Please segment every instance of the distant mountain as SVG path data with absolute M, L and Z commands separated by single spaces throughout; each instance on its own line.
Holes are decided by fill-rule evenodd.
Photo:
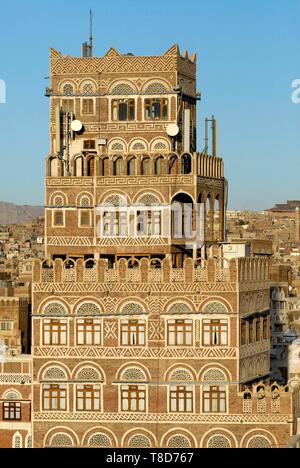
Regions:
M 42 216 L 44 212 L 44 208 L 39 206 L 31 206 L 27 205 L 19 206 L 12 203 L 0 202 L 0 224 L 3 225 L 20 224 L 24 223 L 29 222 L 40 216 Z

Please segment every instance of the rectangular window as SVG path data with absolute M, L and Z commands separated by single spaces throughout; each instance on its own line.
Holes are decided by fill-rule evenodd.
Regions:
M 9 321 L 2 321 L 4 322 L 0 322 L 0 330 L 5 332 L 6 331 L 12 331 L 13 329 L 13 322 Z
M 270 324 L 269 319 L 268 317 L 264 317 L 263 322 L 263 337 L 264 341 L 268 341 L 270 337 Z
M 247 335 L 247 322 L 244 320 L 242 320 L 241 327 L 241 345 L 244 346 L 248 344 Z
M 226 413 L 227 409 L 227 395 L 226 388 L 222 387 L 217 387 L 211 386 L 213 387 L 204 387 L 203 392 L 203 413 Z
M 139 413 L 146 412 L 146 388 L 141 386 L 129 385 L 131 386 L 125 386 L 121 387 L 121 410 L 124 412 L 128 412 Z
M 43 325 L 43 346 L 63 346 L 67 345 L 67 321 L 52 319 L 54 320 L 44 320 Z
M 259 317 L 256 321 L 256 342 L 261 342 L 261 321 Z
M 87 227 L 91 225 L 91 211 L 82 211 L 81 209 L 80 214 L 80 226 L 83 227 Z
M 77 346 L 101 346 L 101 321 L 99 320 L 87 319 L 77 320 Z
M 55 227 L 63 227 L 64 225 L 64 212 L 62 211 L 55 211 L 54 214 L 54 223 L 53 223 Z
M 145 120 L 168 120 L 168 99 L 156 98 L 152 98 L 154 99 L 146 99 L 145 102 Z
M 168 346 L 193 346 L 193 320 L 173 320 L 168 322 Z
M 62 99 L 62 111 L 66 113 L 74 113 L 74 108 L 75 108 L 74 104 L 74 100 L 72 99 Z
M 135 100 L 133 99 L 118 99 L 112 101 L 112 120 L 115 121 L 131 121 L 135 120 Z
M 94 100 L 92 99 L 83 99 L 82 102 L 82 114 L 86 114 L 84 115 L 90 114 L 94 114 Z
M 82 412 L 95 412 L 100 411 L 101 407 L 100 408 L 101 402 L 101 386 L 85 385 L 77 385 L 77 411 Z
M 181 386 L 179 387 L 171 387 L 170 392 L 170 412 L 181 413 L 193 413 L 193 389 L 190 387 Z
M 251 320 L 249 324 L 249 344 L 253 344 L 254 342 L 254 320 Z
M 11 402 L 5 402 L 3 405 L 3 419 L 7 421 L 20 421 L 21 419 L 21 403 Z
M 146 325 L 145 321 L 135 320 L 122 321 L 121 328 L 121 346 L 145 346 L 146 342 Z
M 67 411 L 67 391 L 66 386 L 60 385 L 44 385 L 42 391 L 43 411 Z
M 203 320 L 203 346 L 228 346 L 228 320 Z
M 92 151 L 96 149 L 96 144 L 95 140 L 84 140 L 83 145 L 83 149 L 86 151 Z

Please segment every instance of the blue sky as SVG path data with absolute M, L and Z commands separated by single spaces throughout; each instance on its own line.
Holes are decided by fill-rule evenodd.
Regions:
M 300 199 L 299 178 L 300 173 L 299 152 L 300 106 L 291 103 L 292 81 L 300 77 L 299 49 L 300 37 L 300 0 L 215 0 L 211 2 L 200 0 L 153 0 L 149 3 L 138 0 L 116 0 L 109 2 L 91 0 L 87 2 L 75 0 L 57 1 L 12 0 L 1 4 L 0 15 L 0 78 L 7 83 L 7 103 L 0 106 L 0 200 L 31 204 L 43 204 L 44 157 L 48 151 L 48 100 L 44 96 L 48 73 L 48 48 L 53 47 L 67 54 L 80 56 L 81 43 L 88 39 L 88 9 L 93 8 L 95 27 L 95 55 L 103 55 L 111 45 L 122 52 L 149 55 L 163 53 L 172 43 L 179 43 L 182 50 L 187 49 L 198 54 L 198 88 L 204 98 L 198 108 L 199 131 L 198 136 L 199 151 L 203 148 L 203 125 L 205 117 L 214 114 L 218 121 L 218 152 L 225 160 L 226 174 L 230 184 L 230 209 L 263 209 L 287 199 Z

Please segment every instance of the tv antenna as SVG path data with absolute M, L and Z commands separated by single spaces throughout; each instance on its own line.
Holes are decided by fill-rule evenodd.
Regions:
M 83 58 L 89 58 L 93 57 L 93 14 L 91 9 L 90 11 L 90 36 L 89 43 L 87 42 L 83 43 L 82 46 L 82 54 Z

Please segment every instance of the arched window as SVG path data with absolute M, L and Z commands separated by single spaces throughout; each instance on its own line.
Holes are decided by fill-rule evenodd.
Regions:
M 48 173 L 49 177 L 58 177 L 58 166 L 59 168 L 58 161 L 59 163 L 58 158 L 54 157 L 49 159 Z
M 253 437 L 248 444 L 248 448 L 253 449 L 270 449 L 272 448 L 272 444 L 270 442 L 266 437 L 262 436 L 255 436 L 257 437 Z
M 121 157 L 119 157 L 115 159 L 113 163 L 113 175 L 116 176 L 123 176 L 125 172 L 124 170 L 125 164 L 124 159 Z
M 217 369 L 212 369 L 207 371 L 203 377 L 203 381 L 208 383 L 203 386 L 203 412 L 207 414 L 214 413 L 219 414 L 227 412 L 227 387 L 221 383 L 226 382 L 226 378 L 225 374 L 221 371 Z
M 128 447 L 131 448 L 142 449 L 147 448 L 151 448 L 152 446 L 150 439 L 144 435 L 140 434 L 137 434 L 130 439 L 128 443 Z
M 142 370 L 135 368 L 129 368 L 123 372 L 121 376 L 121 381 L 125 383 L 120 387 L 121 412 L 125 412 L 134 413 L 145 413 L 147 409 L 147 389 L 144 383 L 147 379 L 146 374 Z
M 51 440 L 50 446 L 56 448 L 66 448 L 73 447 L 74 445 L 72 438 L 67 434 L 61 433 L 60 434 L 56 434 Z
M 217 241 L 221 241 L 220 234 L 220 220 L 221 222 L 220 215 L 220 204 L 218 196 L 215 200 L 214 205 L 214 240 Z
M 127 174 L 128 176 L 132 176 L 136 175 L 136 165 L 137 161 L 135 157 L 133 157 L 129 159 L 127 163 Z
M 84 157 L 80 156 L 75 159 L 75 177 L 83 177 L 84 173 L 84 163 L 83 158 Z
M 177 156 L 172 156 L 169 161 L 169 175 L 179 175 L 179 161 Z
M 172 237 L 175 239 L 192 239 L 193 234 L 194 212 L 194 204 L 192 198 L 188 195 L 182 193 L 173 198 L 172 203 Z
M 74 86 L 71 84 L 68 83 L 63 86 L 63 90 L 62 91 L 64 95 L 69 96 L 73 95 L 74 93 Z
M 208 442 L 207 444 L 207 448 L 212 449 L 228 449 L 232 448 L 231 441 L 230 443 L 229 439 L 222 435 L 216 435 L 212 437 L 211 437 Z
M 135 93 L 134 87 L 126 83 L 121 83 L 117 85 L 112 89 L 111 94 L 117 96 L 125 96 L 134 95 Z
M 90 437 L 88 444 L 89 447 L 96 448 L 109 448 L 113 446 L 112 442 L 110 437 L 105 434 L 101 433 L 97 433 Z
M 103 177 L 108 177 L 110 173 L 109 169 L 110 165 L 110 161 L 108 157 L 105 157 L 100 160 L 99 170 L 100 168 L 100 173 L 99 175 Z
M 63 305 L 59 303 L 53 303 L 49 304 L 44 308 L 43 313 L 46 316 L 63 316 L 67 315 L 67 311 Z
M 14 434 L 13 439 L 12 448 L 18 449 L 22 448 L 22 437 L 20 433 L 18 432 Z
M 56 196 L 54 200 L 54 206 L 57 207 L 63 207 L 64 205 L 64 198 L 61 196 Z
M 142 169 L 141 171 L 143 176 L 147 176 L 151 175 L 151 161 L 150 157 L 144 157 L 142 161 Z
M 163 175 L 164 173 L 164 159 L 161 155 L 161 157 L 156 158 L 154 164 L 154 175 L 159 176 Z
M 182 435 L 174 435 L 169 439 L 167 444 L 167 448 L 178 449 L 180 449 L 191 448 L 191 444 L 189 439 L 186 437 Z
M 87 95 L 91 95 L 95 93 L 96 92 L 96 88 L 94 84 L 91 82 L 86 82 L 81 85 L 81 90 L 82 94 Z
M 89 157 L 87 163 L 87 176 L 90 177 L 94 177 L 95 173 L 95 158 L 93 157 Z
M 182 156 L 182 173 L 183 175 L 187 175 L 191 174 L 192 170 L 192 159 L 190 155 L 188 154 L 186 154 Z
M 210 241 L 212 240 L 212 228 L 211 209 L 210 196 L 208 196 L 205 202 L 205 211 L 206 215 L 205 230 L 205 240 Z
M 26 449 L 31 449 L 32 447 L 32 439 L 30 435 L 27 435 L 25 441 L 25 445 Z
M 194 388 L 192 385 L 188 385 L 188 382 L 192 382 L 193 378 L 191 374 L 187 371 L 183 369 L 178 369 L 173 371 L 170 377 L 172 384 L 170 387 L 169 400 L 169 409 L 171 413 L 192 413 L 194 410 Z

